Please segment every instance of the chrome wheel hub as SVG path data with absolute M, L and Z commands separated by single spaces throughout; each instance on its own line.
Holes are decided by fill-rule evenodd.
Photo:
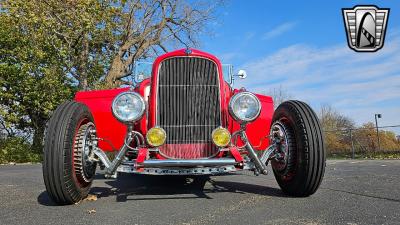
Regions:
M 289 148 L 288 141 L 287 129 L 286 129 L 284 124 L 278 121 L 276 121 L 271 127 L 271 143 L 275 146 L 275 150 L 271 157 L 274 160 L 273 165 L 274 169 L 280 171 L 285 169 L 287 165 L 288 161 Z
M 93 149 L 95 145 L 93 136 L 95 131 L 95 127 L 93 123 L 89 122 L 89 123 L 82 125 L 79 129 L 75 139 L 74 150 L 74 163 L 75 173 L 77 178 L 82 184 L 86 184 L 90 183 L 94 176 L 95 175 L 96 163 L 89 159 L 92 153 L 93 155 Z

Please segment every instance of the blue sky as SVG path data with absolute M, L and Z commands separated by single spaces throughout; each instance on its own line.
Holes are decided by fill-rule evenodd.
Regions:
M 202 35 L 200 39 L 200 48 L 217 56 L 225 63 L 232 63 L 236 69 L 246 69 L 248 73 L 247 79 L 236 82 L 235 87 L 243 86 L 254 92 L 267 92 L 281 85 L 294 98 L 309 102 L 317 111 L 323 103 L 331 105 L 342 113 L 353 118 L 358 125 L 374 120 L 374 113 L 381 113 L 383 117 L 379 121 L 380 125 L 400 125 L 400 1 L 300 1 L 250 1 L 230 0 L 218 12 L 217 19 L 209 24 L 212 35 Z M 345 33 L 341 9 L 350 8 L 358 4 L 373 4 L 379 7 L 391 9 L 387 29 L 384 48 L 375 53 L 356 53 L 348 48 Z M 396 133 L 400 134 L 400 129 L 395 129 Z

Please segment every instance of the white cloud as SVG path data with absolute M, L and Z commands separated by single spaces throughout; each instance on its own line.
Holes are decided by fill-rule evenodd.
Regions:
M 218 56 L 222 63 L 231 63 L 231 61 L 235 58 L 239 57 L 240 55 L 240 53 L 236 52 L 227 52 L 225 53 L 219 54 Z
M 246 42 L 250 40 L 254 37 L 255 37 L 256 33 L 254 32 L 246 32 L 244 36 L 244 41 L 246 41 Z
M 263 35 L 263 39 L 266 40 L 268 40 L 276 37 L 281 35 L 286 32 L 294 28 L 297 24 L 297 22 L 287 22 L 278 26 L 267 32 Z
M 356 53 L 349 49 L 345 43 L 332 47 L 318 48 L 306 45 L 293 45 L 266 56 L 256 61 L 247 63 L 240 67 L 246 69 L 249 75 L 246 80 L 238 82 L 237 86 L 244 86 L 255 92 L 265 92 L 282 84 L 294 98 L 309 102 L 314 108 L 318 108 L 321 104 L 328 103 L 354 119 L 359 124 L 373 120 L 373 113 L 383 113 L 382 123 L 387 125 L 400 124 L 400 35 L 396 35 L 386 42 L 384 48 L 376 53 Z

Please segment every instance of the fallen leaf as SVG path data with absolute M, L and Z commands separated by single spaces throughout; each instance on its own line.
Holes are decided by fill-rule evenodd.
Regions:
M 96 213 L 96 210 L 95 209 L 92 209 L 88 210 L 89 215 L 90 214 L 92 214 Z
M 86 199 L 84 200 L 91 201 L 96 201 L 97 199 L 97 195 L 88 195 Z

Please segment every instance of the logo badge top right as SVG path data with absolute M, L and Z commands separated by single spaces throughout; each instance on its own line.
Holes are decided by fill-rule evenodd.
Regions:
M 353 8 L 346 8 L 342 9 L 344 19 L 347 36 L 348 46 L 355 51 L 360 52 L 373 52 L 377 51 L 383 47 L 384 41 L 387 25 L 387 21 L 390 9 L 388 8 L 379 8 L 375 6 L 369 5 L 371 6 L 356 6 Z

